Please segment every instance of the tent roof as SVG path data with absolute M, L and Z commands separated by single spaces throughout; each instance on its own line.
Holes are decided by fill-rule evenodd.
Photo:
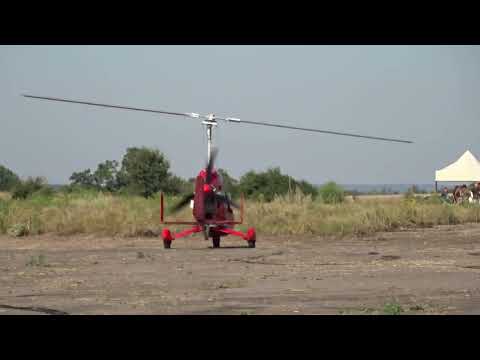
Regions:
M 456 182 L 471 182 L 480 181 L 480 163 L 468 149 L 458 160 L 442 169 L 435 171 L 435 181 Z

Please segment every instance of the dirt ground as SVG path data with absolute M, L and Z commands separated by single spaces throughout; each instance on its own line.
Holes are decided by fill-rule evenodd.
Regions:
M 243 240 L 236 238 L 222 238 L 222 249 L 211 249 L 211 243 L 199 237 L 177 240 L 168 251 L 159 238 L 102 238 L 91 236 L 59 237 L 48 235 L 20 238 L 0 237 L 0 314 L 274 314 L 480 314 L 480 225 L 463 226 L 442 226 L 423 230 L 382 233 L 362 238 L 334 238 L 299 236 L 259 236 L 256 249 L 247 248 Z

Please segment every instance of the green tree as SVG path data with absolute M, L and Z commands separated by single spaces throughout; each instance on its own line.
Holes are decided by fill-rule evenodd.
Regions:
M 318 193 L 317 188 L 313 185 L 304 180 L 300 180 L 302 181 L 295 181 L 296 190 L 297 189 L 299 189 L 303 194 L 307 195 L 311 195 L 314 200 L 317 197 Z
M 70 177 L 71 185 L 76 185 L 86 187 L 94 187 L 95 185 L 94 175 L 92 174 L 90 169 L 86 169 L 86 170 L 79 172 L 74 172 Z
M 186 193 L 190 193 L 195 189 L 192 183 L 178 176 L 173 175 L 169 174 L 168 178 L 163 185 L 162 189 L 165 193 L 175 195 Z
M 244 174 L 240 179 L 240 184 L 239 186 L 240 192 L 245 194 L 245 196 L 258 199 L 260 195 L 265 192 L 265 189 L 268 189 L 268 181 L 263 174 L 259 174 L 252 170 Z
M 93 182 L 98 189 L 106 190 L 112 192 L 119 190 L 120 185 L 118 181 L 117 176 L 119 169 L 118 170 L 119 165 L 117 161 L 113 160 L 114 161 L 108 160 L 98 165 L 96 170 L 92 177 Z
M 126 187 L 129 192 L 138 194 L 145 197 L 149 197 L 161 190 L 167 183 L 170 174 L 168 172 L 170 165 L 164 155 L 157 150 L 151 149 L 145 147 L 139 148 L 133 147 L 128 149 L 122 160 L 122 164 L 121 169 L 117 175 L 119 186 Z
M 223 179 L 223 191 L 228 193 L 232 196 L 230 197 L 236 198 L 239 194 L 239 181 L 230 176 L 226 169 L 218 169 L 218 173 L 220 174 Z
M 0 191 L 9 191 L 15 187 L 20 181 L 19 177 L 17 175 L 7 168 L 1 165 L 0 166 Z

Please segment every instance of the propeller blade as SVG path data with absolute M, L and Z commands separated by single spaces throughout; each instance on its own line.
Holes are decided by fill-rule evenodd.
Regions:
M 95 106 L 120 109 L 147 112 L 181 116 L 197 118 L 201 117 L 204 118 L 208 117 L 194 113 L 182 113 L 159 110 L 140 108 L 123 106 L 97 103 L 82 101 L 66 99 L 59 98 L 38 96 L 32 95 L 23 94 L 24 97 L 44 100 L 55 101 L 73 103 Z
M 172 207 L 170 212 L 172 213 L 172 214 L 177 212 L 183 208 L 188 204 L 190 203 L 190 201 L 194 199 L 194 193 L 190 193 L 192 194 L 185 195 L 177 204 Z
M 306 128 L 277 124 L 262 122 L 247 121 L 234 118 L 218 118 L 216 119 L 227 121 L 233 123 L 241 123 L 273 127 L 289 129 L 321 133 L 353 137 L 369 139 L 385 141 L 393 142 L 408 143 L 413 143 L 413 141 L 398 139 L 379 137 L 363 135 L 348 133 L 316 129 Z
M 212 173 L 212 169 L 213 169 L 216 157 L 218 153 L 218 149 L 216 148 L 214 148 L 211 153 L 211 155 L 209 161 L 207 162 L 206 169 L 206 179 L 205 181 L 208 185 L 211 181 Z
M 221 201 L 222 202 L 226 203 L 232 206 L 237 209 L 238 209 L 241 207 L 237 204 L 231 199 L 226 195 L 218 194 L 216 194 L 217 200 Z

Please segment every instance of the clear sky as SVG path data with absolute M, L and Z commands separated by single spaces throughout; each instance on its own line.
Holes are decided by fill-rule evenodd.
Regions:
M 206 160 L 206 137 L 199 120 L 28 99 L 19 95 L 23 93 L 183 112 L 214 113 L 253 121 L 276 122 L 282 124 L 413 140 L 414 144 L 391 143 L 249 125 L 232 124 L 218 125 L 213 138 L 220 149 L 218 164 L 237 178 L 250 169 L 261 170 L 277 166 L 290 175 L 319 184 L 331 179 L 340 183 L 430 183 L 434 181 L 434 171 L 451 163 L 469 148 L 480 159 L 480 46 L 0 46 L 0 163 L 22 176 L 44 176 L 52 183 L 67 183 L 72 172 L 90 168 L 107 159 L 121 160 L 128 146 L 145 146 L 159 148 L 171 162 L 171 170 L 178 175 L 188 177 L 194 176 Z

